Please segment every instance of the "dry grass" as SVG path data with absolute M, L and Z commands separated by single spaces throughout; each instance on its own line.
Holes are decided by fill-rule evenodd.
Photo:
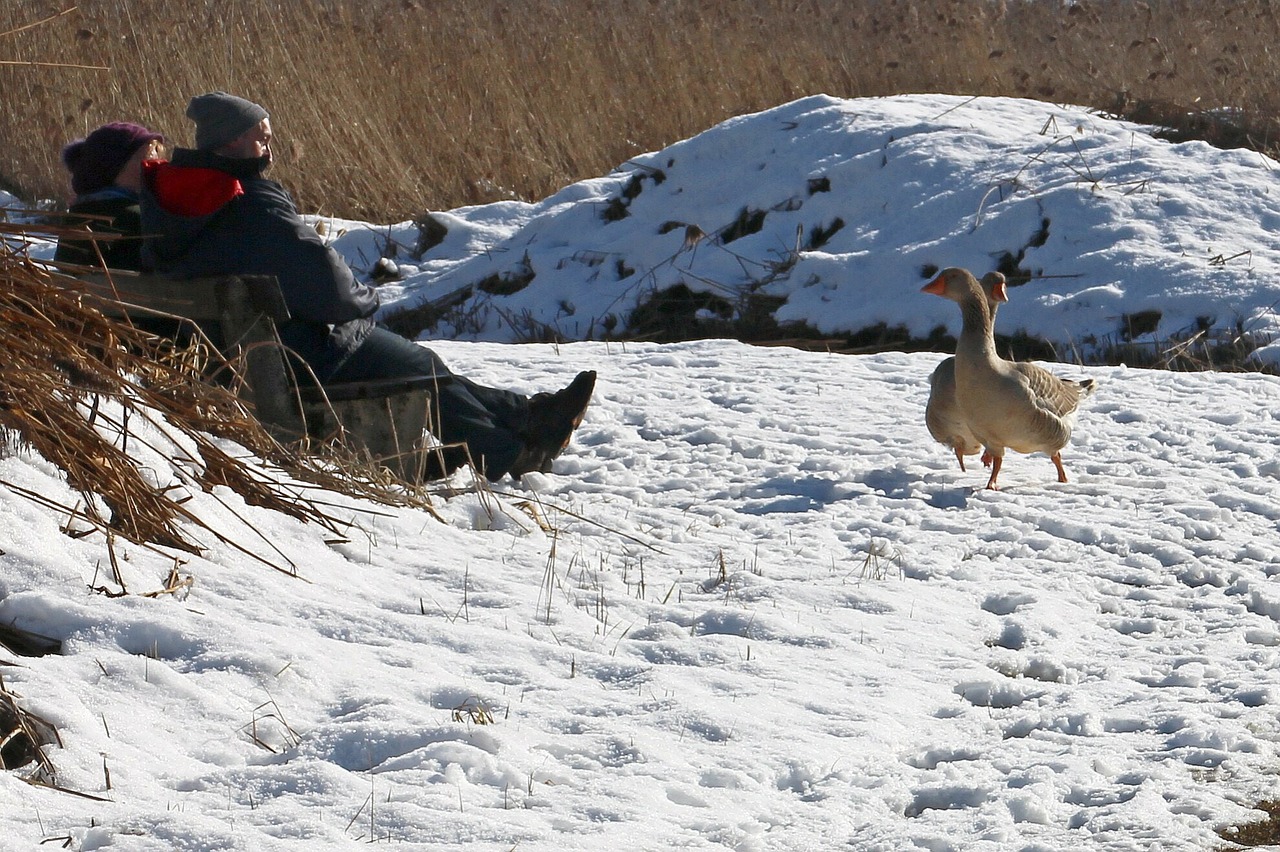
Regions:
M 252 543 L 231 542 L 187 507 L 186 491 L 228 487 L 250 503 L 324 526 L 334 540 L 346 540 L 351 520 L 333 517 L 314 487 L 392 505 L 409 505 L 431 510 L 429 495 L 346 453 L 339 446 L 282 446 L 244 409 L 232 390 L 205 380 L 215 370 L 236 379 L 238 364 L 223 362 L 214 349 L 199 342 L 180 348 L 103 315 L 83 299 L 79 282 L 28 261 L 21 249 L 24 229 L 0 224 L 0 344 L 7 356 L 0 374 L 0 452 L 28 446 L 63 471 L 82 497 L 76 506 L 62 505 L 11 482 L 0 482 L 9 492 L 63 513 L 70 535 L 104 535 L 114 567 L 114 538 L 195 554 L 201 549 L 191 534 L 197 529 L 275 568 L 293 575 L 295 568 L 282 553 L 275 558 L 256 555 L 271 548 L 266 537 Z M 176 481 L 158 484 L 137 458 L 145 448 L 171 461 Z M 234 455 L 215 436 L 233 441 L 253 454 Z M 119 594 L 127 593 L 117 571 L 113 571 Z
M 55 743 L 61 745 L 61 740 L 55 727 L 45 719 L 21 707 L 15 695 L 8 690 L 0 678 L 0 770 L 10 770 L 36 763 L 36 769 L 29 776 L 34 782 L 52 784 L 56 777 L 56 770 L 42 750 L 43 746 Z
M 1269 150 L 1276 136 L 1275 115 L 1280 115 L 1280 71 L 1270 54 L 1280 32 L 1277 14 L 1265 0 L 1148 0 L 1143 3 L 976 0 L 764 0 L 750 5 L 724 0 L 548 0 L 429 3 L 424 0 L 315 0 L 269 3 L 246 0 L 82 0 L 10 0 L 0 5 L 0 61 L 0 117 L 0 183 L 26 198 L 60 198 L 66 187 L 57 152 L 63 143 L 108 120 L 140 120 L 187 144 L 192 132 L 182 110 L 192 93 L 227 89 L 268 105 L 281 141 L 278 173 L 308 211 L 383 221 L 511 196 L 537 200 L 576 180 L 603 174 L 630 157 L 693 135 L 729 117 L 816 93 L 853 97 L 919 92 L 1022 96 L 1089 106 L 1145 120 L 1176 124 L 1187 134 Z
M 1273 849 L 1280 845 L 1280 801 L 1272 800 L 1264 800 L 1254 805 L 1255 810 L 1261 811 L 1266 815 L 1263 819 L 1228 827 L 1220 831 L 1218 835 L 1231 844 L 1221 850 L 1264 847 Z

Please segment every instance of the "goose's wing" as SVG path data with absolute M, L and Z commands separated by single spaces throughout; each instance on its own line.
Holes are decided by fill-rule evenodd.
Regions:
M 1019 361 L 1011 366 L 1025 379 L 1027 390 L 1033 403 L 1046 412 L 1061 418 L 1068 417 L 1076 411 L 1081 401 L 1093 391 L 1093 380 L 1081 381 L 1062 379 L 1049 371 L 1034 364 Z

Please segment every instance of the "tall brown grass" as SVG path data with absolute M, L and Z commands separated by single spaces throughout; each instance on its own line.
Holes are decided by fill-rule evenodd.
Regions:
M 1091 106 L 1120 115 L 1187 125 L 1190 132 L 1268 150 L 1276 136 L 1280 75 L 1271 53 L 1280 29 L 1270 0 L 1115 0 L 1068 3 L 1043 0 L 529 0 L 83 0 L 4 0 L 0 13 L 0 185 L 28 199 L 65 198 L 66 179 L 57 157 L 63 143 L 108 120 L 134 120 L 160 129 L 181 145 L 192 141 L 184 106 L 192 94 L 220 88 L 259 101 L 269 108 L 280 144 L 276 176 L 293 188 L 305 210 L 380 221 L 508 197 L 539 199 L 574 181 L 606 173 L 629 157 L 686 138 L 726 118 L 817 93 L 853 97 L 919 92 L 1020 96 Z M 1220 108 L 1231 108 L 1233 125 L 1223 124 Z

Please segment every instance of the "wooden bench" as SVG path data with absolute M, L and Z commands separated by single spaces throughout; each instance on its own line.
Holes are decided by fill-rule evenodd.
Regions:
M 277 324 L 288 320 L 290 315 L 274 276 L 222 276 L 183 280 L 116 270 L 109 275 L 98 273 L 76 274 L 106 314 L 138 320 L 160 317 L 180 318 L 196 323 L 228 360 L 239 360 L 244 383 L 237 391 L 262 423 L 277 438 L 288 443 L 304 436 L 324 440 L 340 437 L 351 450 L 364 454 L 408 480 L 419 480 L 424 469 L 431 394 L 452 378 L 444 374 L 320 386 L 310 381 L 296 381 L 277 333 Z

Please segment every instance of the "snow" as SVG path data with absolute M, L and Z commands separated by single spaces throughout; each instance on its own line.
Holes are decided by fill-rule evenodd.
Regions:
M 919 292 L 924 264 L 992 268 L 993 253 L 1020 248 L 1048 217 L 1050 237 L 1023 260 L 1050 277 L 1011 290 L 998 327 L 1105 337 L 1118 315 L 1158 304 L 1173 327 L 1202 315 L 1245 317 L 1270 334 L 1275 285 L 1269 163 L 1258 155 L 1159 142 L 1136 126 L 1045 103 L 921 96 L 861 101 L 812 98 L 732 121 L 546 200 L 449 211 L 450 236 L 418 261 L 400 255 L 405 281 L 384 286 L 393 307 L 464 286 L 527 257 L 539 275 L 460 339 L 430 341 L 454 369 L 481 382 L 534 392 L 563 386 L 581 368 L 600 371 L 595 401 L 555 471 L 472 490 L 435 500 L 444 521 L 325 494 L 353 523 L 347 539 L 217 493 L 192 492 L 188 507 L 221 535 L 190 528 L 207 550 L 197 557 L 115 543 L 128 596 L 109 597 L 90 588 L 116 589 L 102 537 L 64 535 L 65 516 L 16 496 L 17 486 L 73 506 L 77 497 L 54 467 L 23 450 L 0 460 L 0 621 L 64 640 L 64 655 L 25 659 L 0 651 L 0 674 L 23 706 L 57 725 L 64 745 L 47 749 L 66 792 L 24 784 L 20 772 L 0 773 L 0 847 L 155 850 L 360 849 L 373 840 L 411 849 L 544 850 L 1201 850 L 1219 847 L 1218 829 L 1262 817 L 1251 805 L 1277 795 L 1280 681 L 1280 461 L 1280 382 L 1274 376 L 1047 365 L 1063 376 L 1098 380 L 1063 457 L 1071 481 L 1062 485 L 1044 455 L 1008 455 L 997 493 L 928 436 L 922 417 L 937 354 L 840 355 L 711 339 L 667 345 L 594 341 L 512 345 L 506 317 L 576 305 L 561 327 L 600 317 L 664 282 L 728 282 L 789 244 L 779 236 L 841 216 L 847 226 L 767 288 L 790 297 L 784 310 L 825 329 L 864 324 L 862 317 L 959 330 L 955 305 Z M 799 189 L 800 208 L 772 212 L 783 224 L 722 246 L 712 239 L 682 251 L 683 230 L 655 234 L 660 218 L 719 230 L 746 204 L 771 209 Z M 412 226 L 328 222 L 337 244 L 357 269 L 371 266 L 388 234 L 411 246 Z M 606 225 L 597 212 L 641 166 L 668 171 L 629 202 L 632 215 Z M 647 284 L 610 279 L 610 265 L 572 262 L 596 251 L 624 259 Z M 185 477 L 159 453 L 144 460 L 160 483 Z M 151 598 L 176 564 L 189 589 Z M 805 196 L 803 186 L 821 173 L 832 191 Z M 1013 194 L 986 193 L 1017 177 Z
M 1274 161 L 1253 151 L 1222 151 L 1201 143 L 1174 144 L 1152 137 L 1150 129 L 1074 108 L 1027 100 L 922 96 L 845 100 L 817 96 L 730 121 L 660 151 L 635 158 L 607 177 L 578 183 L 535 205 L 509 202 L 436 214 L 449 233 L 442 244 L 416 258 L 417 228 L 411 223 L 373 229 L 337 222 L 338 247 L 363 269 L 388 249 L 399 252 L 404 281 L 385 287 L 388 314 L 471 287 L 472 295 L 432 336 L 509 342 L 529 339 L 531 327 L 551 327 L 564 339 L 600 339 L 608 327 L 624 333 L 633 308 L 677 284 L 719 298 L 728 314 L 748 295 L 786 299 L 775 318 L 832 336 L 883 323 L 922 338 L 939 326 L 958 331 L 958 313 L 946 301 L 918 299 L 915 291 L 943 266 L 965 266 L 982 275 L 1008 255 L 1033 278 L 1013 280 L 1017 295 L 1001 314 L 1001 333 L 1024 331 L 1087 357 L 1124 338 L 1124 315 L 1159 310 L 1160 324 L 1139 342 L 1165 341 L 1206 328 L 1219 335 L 1245 330 L 1268 342 L 1280 334 L 1280 255 L 1272 235 L 1280 224 L 1280 203 L 1273 186 Z M 478 285 L 491 275 L 513 280 L 533 274 L 532 283 L 512 295 L 488 294 Z M 763 214 L 759 231 L 730 241 L 727 232 L 743 212 Z M 688 224 L 710 236 L 686 248 Z M 1261 360 L 1276 363 L 1280 349 L 1265 348 Z

